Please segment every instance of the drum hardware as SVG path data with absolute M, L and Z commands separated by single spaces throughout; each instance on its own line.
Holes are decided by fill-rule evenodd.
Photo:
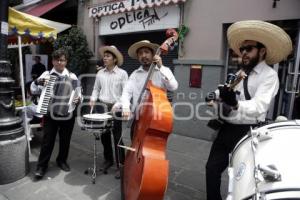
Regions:
M 273 138 L 269 135 L 269 133 L 270 131 L 266 129 L 265 129 L 258 131 L 254 129 L 251 128 L 250 132 L 248 134 L 249 136 L 254 135 L 254 139 L 253 137 L 256 147 L 258 143 L 258 142 L 262 142 Z
M 251 148 L 253 157 L 254 169 L 255 188 L 256 200 L 260 200 L 261 199 L 261 195 L 259 191 L 258 184 L 263 180 L 262 176 L 263 175 L 259 173 L 259 169 L 258 167 L 256 154 L 258 142 L 257 136 L 259 132 L 257 130 L 253 130 L 251 126 L 250 128 L 251 140 Z
M 87 130 L 88 132 L 92 133 L 94 137 L 93 154 L 93 167 L 90 167 L 83 172 L 86 174 L 91 174 L 92 183 L 95 184 L 97 175 L 97 172 L 101 172 L 104 174 L 108 174 L 107 169 L 102 170 L 97 168 L 97 140 L 100 140 L 100 137 L 104 132 L 109 131 L 111 132 L 113 127 L 113 123 L 112 116 L 107 114 L 108 113 L 104 113 L 102 114 L 91 114 L 83 115 L 83 130 Z
M 256 193 L 253 200 L 267 200 L 265 194 L 263 193 L 258 193 L 260 192 Z
M 272 137 L 268 135 L 268 132 L 265 132 L 265 134 L 259 134 L 257 137 L 259 142 L 267 141 L 268 140 L 272 139 Z
M 90 167 L 84 171 L 84 174 L 88 174 L 91 173 L 91 175 L 92 183 L 95 184 L 95 180 L 97 175 L 97 152 L 96 141 L 99 140 L 100 140 L 100 134 L 95 132 L 93 134 L 95 138 L 94 142 L 93 153 L 93 167 Z
M 298 143 L 300 136 L 299 132 L 300 126 L 299 121 L 288 121 L 286 122 L 279 122 L 266 125 L 254 129 L 238 142 L 230 156 L 230 164 L 228 168 L 228 173 L 229 179 L 227 200 L 238 200 L 242 199 L 247 200 L 258 200 L 281 199 L 300 199 L 300 174 L 298 170 L 300 167 L 300 161 L 297 159 L 290 159 L 298 157 L 300 146 Z
M 229 181 L 228 188 L 228 194 L 226 200 L 233 200 L 233 181 Z M 234 178 L 234 172 L 232 167 L 228 167 L 228 174 L 229 180 L 233 180 Z M 231 158 L 231 153 L 230 156 Z
M 258 165 L 258 169 L 262 175 L 265 181 L 268 182 L 274 182 L 281 181 L 281 176 L 280 171 L 279 173 L 274 165 L 270 165 L 264 166 Z
M 250 130 L 251 140 L 251 146 L 253 158 L 254 168 L 255 190 L 255 195 L 254 200 L 266 200 L 265 194 L 259 191 L 258 183 L 263 182 L 263 181 L 270 182 L 275 179 L 280 178 L 281 181 L 281 176 L 279 172 L 277 174 L 277 171 L 273 170 L 268 167 L 262 167 L 262 166 L 258 164 L 256 156 L 257 148 L 259 142 L 268 140 L 272 138 L 268 134 L 270 133 L 266 130 L 257 131 L 259 130 L 253 130 L 251 126 Z

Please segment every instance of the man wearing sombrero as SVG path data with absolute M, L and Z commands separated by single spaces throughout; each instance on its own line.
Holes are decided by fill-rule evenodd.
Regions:
M 206 166 L 206 176 L 207 200 L 218 200 L 222 199 L 220 193 L 221 174 L 228 165 L 229 158 L 228 156 L 240 139 L 250 130 L 250 126 L 254 126 L 264 121 L 271 102 L 277 93 L 279 86 L 279 79 L 276 71 L 269 66 L 279 62 L 286 58 L 292 50 L 292 45 L 291 40 L 287 33 L 277 26 L 266 22 L 254 20 L 236 22 L 231 25 L 227 32 L 227 36 L 229 44 L 233 51 L 241 57 L 242 61 L 242 70 L 246 72 L 248 76 L 237 85 L 233 91 L 226 86 L 219 88 L 219 98 L 221 102 L 231 107 L 231 110 L 228 117 L 220 115 L 223 122 L 224 122 L 212 146 Z
M 178 88 L 178 84 L 171 70 L 167 67 L 163 66 L 161 56 L 155 55 L 157 48 L 158 50 L 159 45 L 151 42 L 147 40 L 143 40 L 135 43 L 129 47 L 128 53 L 131 58 L 136 59 L 141 63 L 140 67 L 133 72 L 130 77 L 123 91 L 122 97 L 121 99 L 122 103 L 123 115 L 126 118 L 128 118 L 130 114 L 130 100 L 133 99 L 132 111 L 136 105 L 146 79 L 150 66 L 153 62 L 157 64 L 155 68 L 151 79 L 153 84 L 159 87 L 172 91 L 176 90 Z
M 123 64 L 123 57 L 119 50 L 114 46 L 105 46 L 99 49 L 100 56 L 103 60 L 104 68 L 99 70 L 97 73 L 93 90 L 92 95 L 90 99 L 90 105 L 92 108 L 95 106 L 95 102 L 99 100 L 98 112 L 101 113 L 111 111 L 114 104 L 119 101 L 126 82 L 128 78 L 127 72 L 119 67 Z M 110 131 L 101 134 L 101 141 L 103 145 L 104 149 L 104 155 L 105 161 L 102 167 L 105 170 L 112 166 L 114 162 L 113 159 L 113 155 L 112 144 L 111 140 Z M 114 119 L 113 133 L 115 152 L 117 152 L 116 148 L 119 141 L 122 133 L 122 129 L 121 112 L 115 112 L 116 117 Z M 125 154 L 124 150 L 120 149 L 119 153 L 120 154 L 116 153 L 116 160 L 117 164 L 124 162 Z M 115 178 L 119 178 L 119 173 L 117 173 Z

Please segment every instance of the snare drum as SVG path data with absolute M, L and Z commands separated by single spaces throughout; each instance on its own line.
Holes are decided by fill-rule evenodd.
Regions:
M 247 199 L 254 199 L 255 194 L 265 196 L 266 199 L 300 199 L 300 124 L 300 120 L 298 121 L 289 121 L 270 124 L 253 130 L 252 136 L 245 136 L 235 147 L 231 155 L 229 169 L 228 168 L 229 176 L 228 199 L 236 200 Z M 277 178 L 273 180 L 270 176 L 265 175 L 271 175 Z M 255 143 L 253 151 L 251 143 Z M 256 173 L 258 175 L 256 180 L 255 175 Z
M 113 118 L 112 115 L 106 114 L 85 114 L 87 115 L 83 115 L 83 125 L 85 129 L 107 129 L 112 127 Z

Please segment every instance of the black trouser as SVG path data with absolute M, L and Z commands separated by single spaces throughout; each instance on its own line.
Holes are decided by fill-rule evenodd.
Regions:
M 51 157 L 52 152 L 54 147 L 56 135 L 57 135 L 57 131 L 59 134 L 59 151 L 58 155 L 56 159 L 57 162 L 66 162 L 68 156 L 71 137 L 74 125 L 75 120 L 74 116 L 67 120 L 57 120 L 53 119 L 49 116 L 44 116 L 44 133 L 42 141 L 41 149 L 38 161 L 37 167 L 47 168 L 48 167 L 48 163 Z
M 207 200 L 221 200 L 220 188 L 221 182 L 221 176 L 223 171 L 225 170 L 229 163 L 229 155 L 232 151 L 235 146 L 242 137 L 246 135 L 249 130 L 251 125 L 236 125 L 232 124 L 224 123 L 219 132 L 217 137 L 213 143 L 208 160 L 206 166 L 206 180 Z
M 125 156 L 125 152 L 123 148 L 118 148 L 118 142 L 120 145 L 124 145 L 122 139 L 121 140 L 122 132 L 122 121 L 121 116 L 122 118 L 122 112 L 115 112 L 114 115 L 113 126 L 112 131 L 114 140 L 115 156 L 117 164 L 118 165 L 119 163 L 124 164 Z M 110 130 L 108 130 L 101 134 L 101 141 L 103 145 L 104 151 L 104 157 L 106 161 L 110 161 L 113 162 L 113 152 L 111 138 L 111 134 Z M 106 111 L 110 111 L 113 105 L 114 104 L 110 104 L 104 103 L 108 107 L 104 108 L 103 109 L 103 105 L 98 106 L 97 108 L 97 112 L 102 113 Z

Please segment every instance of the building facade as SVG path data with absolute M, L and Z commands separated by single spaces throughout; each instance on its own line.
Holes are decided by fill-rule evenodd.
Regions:
M 206 126 L 208 118 L 213 114 L 204 103 L 204 98 L 207 92 L 214 90 L 219 83 L 223 83 L 229 71 L 236 69 L 234 54 L 228 48 L 226 38 L 226 32 L 229 25 L 237 21 L 254 19 L 267 21 L 276 24 L 286 30 L 293 40 L 294 50 L 287 61 L 273 66 L 278 72 L 282 83 L 280 91 L 276 98 L 268 115 L 270 119 L 274 119 L 277 115 L 284 115 L 291 119 L 298 118 L 298 77 L 300 50 L 299 44 L 300 24 L 300 0 L 275 1 L 247 0 L 229 0 L 225 1 L 209 0 L 119 0 L 115 1 L 95 0 L 80 0 L 78 11 L 78 25 L 85 31 L 91 50 L 96 54 L 93 63 L 98 59 L 97 49 L 103 45 L 116 45 L 123 53 L 125 57 L 123 68 L 131 73 L 139 64 L 128 57 L 127 52 L 130 45 L 139 40 L 146 39 L 159 44 L 166 39 L 165 30 L 169 28 L 178 28 L 184 25 L 190 30 L 178 47 L 163 59 L 165 65 L 171 67 L 179 83 L 179 88 L 173 96 L 174 116 L 175 116 L 174 133 L 192 137 L 210 140 L 214 137 L 214 132 Z

